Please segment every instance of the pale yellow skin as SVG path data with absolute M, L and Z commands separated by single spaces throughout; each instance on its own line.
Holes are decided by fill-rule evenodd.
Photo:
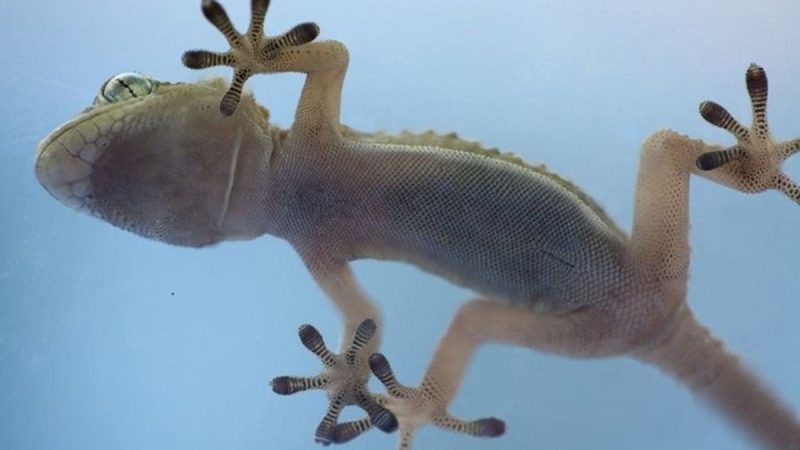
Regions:
M 249 239 L 268 233 L 287 239 L 296 248 L 319 285 L 340 310 L 345 323 L 344 350 L 365 318 L 381 322 L 377 308 L 358 286 L 348 261 L 365 257 L 406 261 L 475 289 L 481 296 L 461 307 L 441 341 L 418 390 L 395 385 L 391 377 L 382 377 L 390 393 L 377 397 L 399 420 L 401 449 L 410 448 L 415 430 L 425 423 L 477 435 L 497 435 L 503 430 L 486 431 L 485 422 L 468 422 L 451 417 L 446 410 L 476 349 L 485 342 L 500 342 L 573 357 L 600 357 L 625 354 L 660 367 L 711 403 L 765 447 L 800 448 L 800 425 L 794 415 L 766 390 L 695 319 L 685 299 L 689 263 L 688 202 L 690 173 L 744 192 L 780 189 L 797 202 L 800 192 L 779 170 L 783 161 L 797 151 L 798 142 L 776 143 L 770 137 L 758 95 L 754 99 L 754 126 L 747 131 L 724 118 L 724 127 L 735 133 L 746 156 L 710 171 L 700 171 L 695 163 L 700 155 L 723 149 L 670 131 L 655 132 L 643 143 L 634 205 L 635 215 L 631 236 L 625 236 L 583 192 L 540 167 L 528 166 L 455 137 L 431 134 L 390 136 L 358 133 L 339 123 L 340 93 L 349 58 L 346 48 L 336 40 L 285 48 L 265 61 L 252 49 L 237 60 L 255 73 L 301 72 L 307 76 L 292 128 L 284 131 L 269 125 L 266 111 L 245 95 L 232 117 L 224 118 L 217 107 L 227 87 L 219 80 L 190 84 L 157 84 L 148 94 L 94 107 L 57 129 L 39 145 L 36 173 L 47 190 L 62 202 L 144 236 L 179 245 L 201 246 L 232 239 Z M 565 298 L 524 296 L 496 284 L 503 274 L 474 275 L 469 264 L 444 263 L 437 247 L 419 251 L 420 234 L 393 229 L 380 196 L 370 195 L 391 182 L 403 187 L 410 179 L 385 176 L 407 164 L 444 169 L 468 164 L 491 179 L 513 175 L 534 188 L 550 189 L 561 193 L 550 207 L 563 212 L 601 248 L 579 268 L 585 274 L 564 287 Z M 368 356 L 378 350 L 378 335 L 359 350 L 353 366 L 330 364 L 322 375 L 331 395 L 364 385 L 369 375 Z M 317 430 L 320 442 L 341 441 L 345 430 L 354 436 L 370 427 L 370 419 Z M 499 239 L 510 232 L 499 225 L 487 232 L 464 215 L 465 226 L 482 237 Z M 430 172 L 424 179 L 446 184 L 454 181 Z M 337 418 L 341 406 L 332 406 L 326 419 L 330 426 Z M 566 247 L 576 236 L 561 235 Z M 451 249 L 457 253 L 461 241 L 454 238 Z M 454 196 L 455 205 L 467 200 Z M 334 357 L 318 349 L 321 357 Z

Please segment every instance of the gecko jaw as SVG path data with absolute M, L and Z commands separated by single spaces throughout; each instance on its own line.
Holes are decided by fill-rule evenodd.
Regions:
M 38 146 L 36 154 L 35 173 L 41 185 L 55 198 L 69 207 L 82 212 L 88 212 L 89 206 L 93 199 L 90 179 L 93 165 L 102 152 L 110 143 L 109 137 L 102 135 L 97 125 L 92 120 L 96 115 L 89 115 L 63 125 L 45 138 Z

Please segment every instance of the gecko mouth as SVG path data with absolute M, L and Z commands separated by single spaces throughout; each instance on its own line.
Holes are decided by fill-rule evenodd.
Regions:
M 109 145 L 115 134 L 121 130 L 122 123 L 113 119 L 113 111 L 117 105 L 103 107 L 100 111 L 92 108 L 85 112 L 75 119 L 64 124 L 50 134 L 40 142 L 36 154 L 35 171 L 40 184 L 55 198 L 69 207 L 81 211 L 89 212 L 89 205 L 93 198 L 90 178 L 93 164 Z

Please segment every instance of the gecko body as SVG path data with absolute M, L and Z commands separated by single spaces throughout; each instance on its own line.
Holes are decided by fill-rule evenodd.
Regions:
M 322 444 L 347 442 L 374 425 L 386 431 L 400 430 L 399 449 L 410 448 L 416 429 L 426 423 L 474 436 L 498 436 L 506 429 L 499 419 L 462 420 L 446 412 L 474 352 L 483 342 L 494 341 L 575 357 L 594 357 L 627 354 L 659 367 L 708 400 L 759 441 L 774 448 L 800 448 L 800 426 L 793 415 L 749 374 L 694 318 L 685 300 L 688 271 L 688 188 L 691 173 L 748 193 L 777 189 L 799 202 L 800 189 L 779 170 L 783 161 L 800 149 L 800 141 L 774 142 L 769 135 L 765 114 L 767 85 L 764 70 L 754 65 L 746 73 L 755 118 L 752 128 L 741 127 L 722 107 L 708 101 L 700 107 L 703 118 L 737 136 L 737 147 L 725 149 L 669 131 L 656 132 L 643 143 L 637 187 L 633 231 L 629 237 L 582 191 L 556 174 L 453 136 L 364 134 L 339 124 L 340 95 L 349 56 L 345 46 L 335 41 L 312 42 L 319 32 L 315 24 L 302 24 L 274 39 L 261 33 L 268 2 L 253 0 L 251 25 L 246 34 L 236 32 L 219 3 L 203 1 L 204 15 L 224 34 L 232 49 L 225 53 L 190 51 L 183 62 L 193 68 L 230 64 L 237 71 L 229 90 L 220 79 L 191 84 L 171 84 L 127 72 L 105 82 L 93 106 L 43 139 L 37 152 L 36 173 L 43 186 L 61 202 L 145 237 L 177 245 L 200 246 L 270 234 L 290 241 L 322 289 L 341 311 L 346 326 L 340 354 L 328 350 L 320 334 L 310 326 L 300 328 L 300 341 L 321 359 L 326 369 L 315 377 L 277 377 L 272 384 L 276 393 L 289 394 L 308 389 L 325 389 L 332 401 L 314 436 Z M 465 304 L 454 317 L 418 389 L 398 384 L 386 358 L 377 352 L 380 314 L 355 281 L 348 263 L 361 258 L 403 260 L 474 290 L 481 297 Z M 252 73 L 305 72 L 307 78 L 292 127 L 286 131 L 270 124 L 268 112 L 241 88 Z M 364 419 L 339 424 L 338 414 L 348 404 L 360 405 L 368 414 Z M 387 394 L 372 395 L 365 386 L 371 371 L 387 387 Z

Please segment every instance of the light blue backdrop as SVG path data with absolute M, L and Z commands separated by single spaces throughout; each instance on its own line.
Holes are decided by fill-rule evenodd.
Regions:
M 294 335 L 299 324 L 313 322 L 333 344 L 340 333 L 336 315 L 286 243 L 270 238 L 194 251 L 143 240 L 61 206 L 37 185 L 31 162 L 37 141 L 91 102 L 101 82 L 119 71 L 137 70 L 166 81 L 196 80 L 199 75 L 180 66 L 180 55 L 188 48 L 225 49 L 222 37 L 202 18 L 198 1 L 42 1 L 5 4 L 0 20 L 2 46 L 0 128 L 0 449 L 316 449 L 311 436 L 326 403 L 320 392 L 285 398 L 270 393 L 267 380 L 281 374 L 315 374 L 319 364 Z M 274 0 L 266 30 L 278 33 L 303 20 L 318 21 L 324 38 L 336 38 L 349 45 L 352 60 L 345 87 L 342 120 L 361 129 L 454 131 L 547 164 L 581 185 L 629 230 L 639 143 L 650 133 L 664 127 L 728 145 L 733 139 L 701 121 L 695 106 L 704 99 L 715 99 L 749 124 L 743 73 L 752 60 L 767 68 L 771 84 L 769 112 L 775 134 L 782 139 L 800 135 L 800 54 L 800 3 L 794 0 L 552 1 L 369 1 Z M 417 449 L 753 449 L 739 433 L 656 370 L 627 359 L 575 361 L 492 345 L 480 351 L 451 410 L 466 417 L 499 416 L 509 423 L 506 437 L 480 441 L 427 428 L 418 436 Z M 698 180 L 692 187 L 693 251 L 689 301 L 703 320 L 797 412 L 800 406 L 800 208 L 774 192 L 751 198 Z M 403 382 L 416 383 L 453 312 L 469 293 L 401 264 L 358 262 L 357 276 L 386 312 L 385 350 Z M 257 78 L 248 83 L 279 125 L 289 125 L 302 80 L 297 74 Z M 390 449 L 395 439 L 375 432 L 349 445 L 350 449 Z M 250 2 L 229 0 L 225 4 L 236 24 L 246 24 Z M 799 161 L 788 169 L 800 177 Z

